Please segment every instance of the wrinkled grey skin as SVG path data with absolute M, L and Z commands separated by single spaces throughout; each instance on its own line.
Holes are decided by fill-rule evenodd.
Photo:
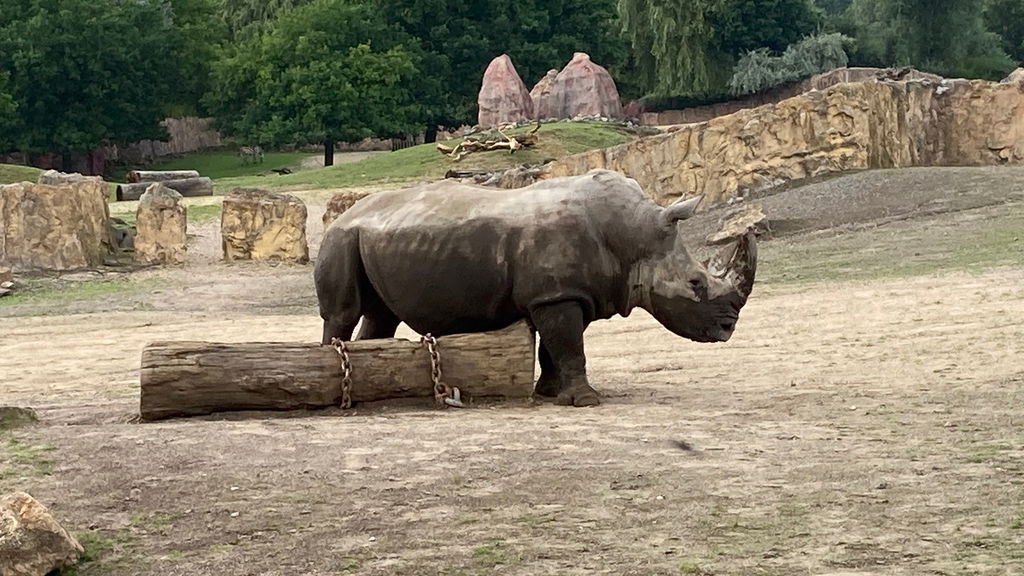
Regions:
M 673 333 L 698 342 L 728 341 L 753 284 L 757 250 L 752 234 L 738 242 L 733 260 L 718 277 L 690 256 L 676 225 L 692 214 L 700 198 L 662 208 L 646 197 L 635 181 L 611 171 L 594 171 L 582 176 L 550 179 L 522 189 L 502 190 L 444 181 L 412 189 L 375 194 L 359 201 L 327 229 L 315 267 L 315 282 L 324 325 L 323 344 L 335 337 L 349 340 L 361 316 L 364 320 L 357 339 L 392 337 L 401 320 L 417 332 L 439 335 L 497 330 L 525 318 L 539 334 L 541 371 L 536 394 L 556 397 L 559 403 L 581 406 L 598 404 L 599 396 L 586 379 L 583 333 L 589 323 L 644 308 Z

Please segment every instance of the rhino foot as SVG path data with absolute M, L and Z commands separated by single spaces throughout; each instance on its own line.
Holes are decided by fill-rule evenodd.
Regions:
M 556 404 L 560 405 L 582 407 L 599 405 L 600 401 L 598 393 L 592 387 L 585 385 L 577 385 L 570 389 L 562 392 L 557 397 Z
M 559 395 L 561 384 L 557 377 L 545 377 L 543 374 L 537 381 L 534 392 L 537 396 L 546 397 L 555 397 Z

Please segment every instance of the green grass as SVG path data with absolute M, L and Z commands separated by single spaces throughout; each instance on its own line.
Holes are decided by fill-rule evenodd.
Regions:
M 5 433 L 0 436 L 0 480 L 17 477 L 47 476 L 52 474 L 54 463 L 52 453 L 57 448 L 53 445 L 48 443 L 35 443 L 19 439 L 10 433 Z
M 63 313 L 59 306 L 75 302 L 103 299 L 110 296 L 147 288 L 153 282 L 148 280 L 139 281 L 125 277 L 120 278 L 69 282 L 67 281 L 42 278 L 27 278 L 14 293 L 0 300 L 0 310 L 17 305 L 32 305 L 45 304 L 52 305 L 52 312 L 56 314 Z
M 292 189 L 340 188 L 366 185 L 403 182 L 426 178 L 433 179 L 442 177 L 448 169 L 482 170 L 503 169 L 522 164 L 538 164 L 548 159 L 554 159 L 590 150 L 606 148 L 631 141 L 634 137 L 625 131 L 609 124 L 597 122 L 574 122 L 543 125 L 539 132 L 539 144 L 512 154 L 506 151 L 476 152 L 457 162 L 440 153 L 433 144 L 425 144 L 393 152 L 373 156 L 361 161 L 281 176 L 273 175 L 262 177 L 222 178 L 214 182 L 218 193 L 225 193 L 236 187 L 250 187 Z M 533 127 L 522 127 L 510 133 L 521 134 L 530 131 Z M 452 140 L 444 144 L 453 146 L 460 140 Z
M 36 182 L 43 170 L 33 167 L 4 164 L 0 164 L 0 185 L 25 181 Z
M 505 543 L 501 541 L 492 541 L 476 546 L 473 550 L 473 558 L 476 563 L 480 565 L 491 567 L 498 565 L 508 565 L 518 563 L 521 559 L 520 555 L 514 551 Z
M 800 283 L 909 277 L 932 274 L 941 271 L 957 271 L 978 272 L 1001 266 L 1024 266 L 1024 210 L 1008 204 L 983 218 L 949 220 L 946 214 L 937 221 L 932 218 L 896 223 L 877 228 L 849 232 L 840 235 L 814 238 L 800 237 L 780 240 L 765 245 L 759 256 L 757 282 L 770 284 Z
M 128 534 L 123 532 L 116 532 L 107 534 L 96 531 L 79 531 L 74 534 L 84 551 L 77 565 L 65 567 L 58 572 L 59 576 L 82 576 L 108 574 L 111 569 L 122 566 L 130 559 L 134 569 L 138 569 L 148 564 L 136 555 L 129 555 L 134 544 Z
M 262 163 L 243 163 L 235 149 L 222 149 L 188 154 L 159 161 L 143 169 L 148 170 L 196 170 L 202 176 L 214 179 L 254 176 L 261 173 L 269 173 L 273 169 L 279 169 L 296 166 L 302 159 L 316 155 L 300 152 L 266 152 Z M 113 174 L 112 176 L 124 176 L 119 174 Z
M 187 211 L 187 222 L 190 224 L 198 224 L 216 221 L 219 221 L 221 214 L 221 204 L 209 204 L 207 205 L 198 205 L 188 206 Z

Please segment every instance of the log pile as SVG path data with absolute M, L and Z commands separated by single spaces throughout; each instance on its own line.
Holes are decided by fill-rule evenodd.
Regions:
M 203 342 L 157 342 L 147 345 L 142 352 L 140 410 L 141 420 L 151 421 L 174 417 L 204 415 L 218 412 L 254 410 L 295 410 L 337 406 L 341 403 L 343 366 L 340 354 L 333 347 L 298 343 L 260 343 L 222 344 Z M 531 330 L 522 322 L 499 331 L 443 337 L 437 340 L 444 384 L 459 388 L 463 402 L 481 398 L 525 398 L 533 394 L 534 340 Z M 433 397 L 431 354 L 422 343 L 398 339 L 378 339 L 346 342 L 351 378 L 351 401 L 355 403 L 402 398 Z
M 456 162 L 475 152 L 501 150 L 508 150 L 510 154 L 524 148 L 532 147 L 538 143 L 539 139 L 537 132 L 540 128 L 539 121 L 534 129 L 522 136 L 511 136 L 507 134 L 500 128 L 470 135 L 453 147 L 440 143 L 436 145 L 437 150 L 451 158 Z

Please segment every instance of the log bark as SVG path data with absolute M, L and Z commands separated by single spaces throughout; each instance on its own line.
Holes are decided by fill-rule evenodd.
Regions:
M 162 181 L 164 185 L 176 191 L 185 197 L 213 196 L 213 181 L 207 177 L 198 177 L 185 179 Z M 154 182 L 142 182 L 118 185 L 116 189 L 116 199 L 119 201 L 138 200 Z
M 333 347 L 298 343 L 260 343 L 222 344 L 202 342 L 154 342 L 145 347 L 142 354 L 140 410 L 141 418 L 147 421 L 241 410 L 294 410 L 340 405 L 342 373 L 340 357 Z M 533 394 L 534 336 L 525 323 L 521 322 L 500 331 L 442 337 L 438 341 L 444 383 L 460 389 L 464 402 L 486 397 L 525 398 Z M 353 403 L 412 397 L 433 398 L 429 352 L 420 342 L 397 339 L 376 339 L 348 342 L 352 378 L 351 397 Z
M 201 177 L 199 172 L 194 170 L 160 171 L 152 171 L 134 170 L 127 173 L 127 183 L 155 182 L 163 182 L 171 180 L 176 180 Z

